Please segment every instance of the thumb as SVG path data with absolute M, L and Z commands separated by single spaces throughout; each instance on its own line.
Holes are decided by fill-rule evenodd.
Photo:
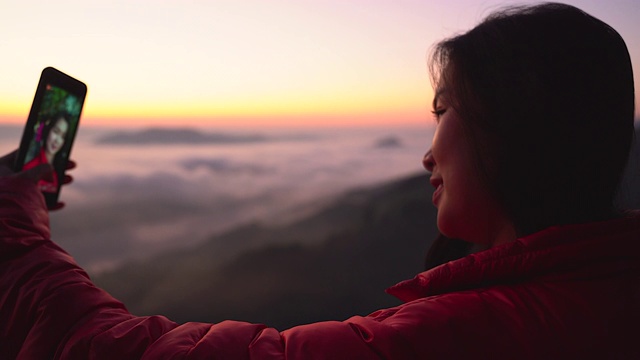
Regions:
M 25 171 L 15 174 L 19 177 L 29 179 L 36 183 L 41 180 L 53 180 L 53 173 L 54 169 L 51 164 L 45 163 L 46 164 L 41 164 L 34 167 Z

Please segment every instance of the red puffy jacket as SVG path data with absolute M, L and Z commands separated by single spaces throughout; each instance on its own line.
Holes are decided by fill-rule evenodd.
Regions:
M 397 307 L 378 311 L 366 317 L 355 316 L 343 322 L 331 321 L 299 326 L 280 332 L 262 325 L 231 321 L 216 324 L 190 323 L 179 325 L 161 316 L 139 317 L 131 315 L 121 303 L 96 286 L 67 253 L 49 240 L 48 215 L 42 198 L 34 185 L 21 180 L 0 178 L 0 359 L 381 359 L 443 359 L 462 358 L 503 359 L 640 359 L 640 330 L 640 214 L 631 214 L 624 218 L 607 222 L 556 227 L 443 265 L 390 288 L 389 292 L 407 302 Z

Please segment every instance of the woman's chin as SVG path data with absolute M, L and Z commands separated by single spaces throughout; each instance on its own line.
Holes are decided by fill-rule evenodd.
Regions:
M 452 238 L 457 238 L 454 224 L 452 224 L 450 220 L 442 210 L 443 209 L 439 208 L 437 216 L 437 225 L 439 232 L 447 237 Z

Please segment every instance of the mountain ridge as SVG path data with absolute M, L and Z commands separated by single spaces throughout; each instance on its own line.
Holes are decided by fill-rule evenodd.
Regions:
M 215 241 L 210 241 L 196 248 L 179 251 L 137 264 L 130 264 L 114 272 L 97 276 L 95 282 L 124 302 L 131 311 L 139 315 L 162 314 L 178 322 L 195 321 L 215 322 L 230 319 L 264 323 L 282 329 L 305 323 L 323 320 L 340 320 L 356 314 L 365 315 L 380 308 L 398 305 L 399 301 L 384 293 L 386 288 L 423 270 L 424 257 L 430 243 L 436 236 L 435 209 L 429 201 L 430 187 L 425 174 L 406 178 L 374 188 L 352 191 L 317 213 L 289 224 L 274 226 L 252 223 L 223 234 Z M 216 260 L 217 244 L 221 242 L 242 242 L 242 250 Z

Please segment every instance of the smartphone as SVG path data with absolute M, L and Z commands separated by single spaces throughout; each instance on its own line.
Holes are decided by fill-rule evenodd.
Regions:
M 15 171 L 26 170 L 46 162 L 52 164 L 55 170 L 51 180 L 41 180 L 38 185 L 45 198 L 48 208 L 52 208 L 57 204 L 72 146 L 78 129 L 80 117 L 87 90 L 86 84 L 51 67 L 47 67 L 42 71 L 20 144 L 15 165 Z

